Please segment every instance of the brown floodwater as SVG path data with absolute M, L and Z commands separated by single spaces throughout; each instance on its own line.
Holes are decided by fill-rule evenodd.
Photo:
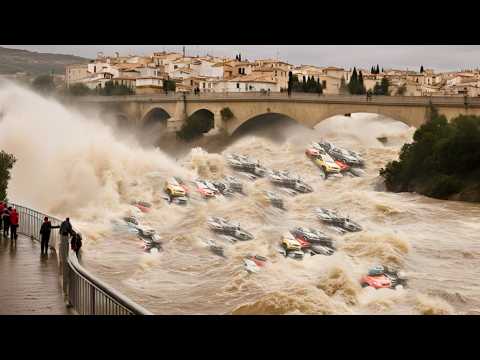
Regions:
M 411 140 L 413 130 L 398 122 L 371 114 L 355 114 L 327 119 L 314 130 L 282 123 L 275 128 L 247 131 L 230 142 L 212 140 L 212 147 L 203 139 L 203 148 L 183 149 L 173 156 L 141 146 L 127 135 L 120 136 L 98 119 L 84 116 L 18 88 L 10 87 L 0 91 L 0 103 L 4 109 L 4 118 L 0 122 L 0 143 L 4 149 L 17 154 L 20 160 L 14 168 L 9 197 L 18 202 L 58 216 L 69 215 L 86 237 L 83 249 L 83 261 L 86 267 L 134 300 L 157 314 L 473 314 L 480 313 L 480 206 L 476 204 L 436 200 L 415 194 L 384 192 L 377 172 L 387 161 L 397 158 L 402 144 Z M 282 193 L 264 178 L 254 182 L 244 179 L 245 196 L 239 195 L 207 201 L 192 199 L 187 206 L 170 205 L 163 199 L 162 182 L 144 176 L 151 172 L 158 172 L 161 178 L 177 175 L 189 180 L 199 177 L 212 179 L 235 173 L 226 165 L 225 155 L 232 153 L 245 154 L 259 160 L 266 168 L 288 170 L 299 175 L 314 188 L 314 192 L 293 197 L 283 193 L 287 211 L 274 209 L 262 200 L 261 191 L 268 189 Z M 347 214 L 364 227 L 363 232 L 333 236 L 339 250 L 332 256 L 313 256 L 300 261 L 285 258 L 275 251 L 283 233 L 295 226 L 307 226 L 326 230 L 312 212 L 315 207 L 333 208 Z M 366 176 L 322 180 L 318 168 L 303 154 L 309 143 L 323 138 L 362 153 L 366 161 Z M 134 199 L 153 203 L 153 211 L 140 216 L 141 223 L 156 229 L 163 240 L 164 252 L 144 254 L 141 241 L 133 234 L 116 229 L 114 222 L 132 211 L 130 204 Z M 376 263 L 402 268 L 409 278 L 408 287 L 399 290 L 362 288 L 358 279 Z M 207 229 L 206 220 L 210 216 L 223 216 L 238 222 L 255 236 L 255 240 L 231 244 L 223 242 Z M 266 256 L 269 264 L 257 274 L 249 274 L 243 269 L 242 260 L 248 252 Z M 226 258 L 219 257 L 209 251 L 203 242 L 212 238 L 225 247 Z M 33 175 L 37 186 L 30 187 Z M 38 140 L 50 135 L 48 142 Z M 267 136 L 273 132 L 282 136 Z

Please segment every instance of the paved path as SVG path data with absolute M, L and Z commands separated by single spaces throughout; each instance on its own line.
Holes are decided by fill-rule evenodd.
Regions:
M 50 250 L 48 257 L 40 255 L 40 244 L 20 234 L 15 246 L 0 233 L 0 315 L 62 315 L 70 314 L 64 303 L 58 276 L 56 254 Z

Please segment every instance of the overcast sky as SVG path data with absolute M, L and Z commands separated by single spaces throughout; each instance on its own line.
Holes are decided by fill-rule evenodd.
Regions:
M 186 45 L 186 55 L 203 55 L 207 53 L 219 56 L 233 56 L 240 52 L 243 58 L 249 59 L 278 57 L 283 60 L 293 64 L 334 65 L 348 68 L 355 66 L 365 67 L 369 68 L 377 63 L 386 68 L 401 68 L 418 69 L 422 64 L 426 68 L 432 68 L 438 71 L 479 67 L 480 63 L 480 45 L 474 45 Z M 94 59 L 98 51 L 103 51 L 105 55 L 113 55 L 116 50 L 122 55 L 134 54 L 141 55 L 148 55 L 155 51 L 182 51 L 182 45 L 0 45 L 6 47 L 24 49 L 34 51 L 77 55 Z

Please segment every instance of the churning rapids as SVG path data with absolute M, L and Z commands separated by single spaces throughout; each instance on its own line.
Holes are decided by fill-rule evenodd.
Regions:
M 397 157 L 401 144 L 411 140 L 413 130 L 401 123 L 371 114 L 354 114 L 350 117 L 339 116 L 325 120 L 313 130 L 296 125 L 280 125 L 267 131 L 277 134 L 275 141 L 263 136 L 263 131 L 250 131 L 226 145 L 216 154 L 195 147 L 176 159 L 159 150 L 140 146 L 132 136 L 123 134 L 97 117 L 83 115 L 8 82 L 0 85 L 0 148 L 15 154 L 18 159 L 13 172 L 8 194 L 12 200 L 57 216 L 69 216 L 85 237 L 82 259 L 85 266 L 134 300 L 159 314 L 480 314 L 480 206 L 473 204 L 435 200 L 413 194 L 396 194 L 383 191 L 377 171 L 388 161 Z M 274 188 L 265 178 L 254 182 L 244 181 L 245 196 L 191 202 L 186 206 L 171 205 L 163 199 L 162 184 L 156 186 L 144 176 L 150 172 L 160 172 L 164 177 L 177 176 L 192 180 L 198 177 L 214 179 L 233 172 L 225 163 L 225 153 L 247 154 L 271 169 L 287 169 L 299 175 L 315 189 L 313 193 L 284 198 L 287 211 L 279 210 L 262 201 L 261 190 Z M 315 207 L 338 209 L 362 225 L 364 231 L 336 237 L 338 251 L 332 256 L 312 256 L 300 261 L 282 257 L 276 250 L 282 234 L 294 226 L 323 227 L 312 212 Z M 366 175 L 362 177 L 322 180 L 318 169 L 303 153 L 309 142 L 323 138 L 362 153 L 366 161 Z M 143 253 L 142 243 L 135 235 L 113 232 L 111 220 L 123 218 L 134 199 L 153 203 L 154 209 L 142 217 L 141 222 L 156 229 L 163 239 L 163 253 Z M 225 259 L 208 251 L 203 242 L 213 237 L 206 224 L 207 216 L 222 216 L 237 221 L 255 236 L 255 240 L 225 245 Z M 371 265 L 380 264 L 400 266 L 409 277 L 408 287 L 399 290 L 362 288 L 358 281 Z M 242 259 L 249 253 L 267 256 L 270 264 L 257 274 L 249 274 L 243 269 Z M 387 137 L 387 144 L 379 142 L 377 137 Z

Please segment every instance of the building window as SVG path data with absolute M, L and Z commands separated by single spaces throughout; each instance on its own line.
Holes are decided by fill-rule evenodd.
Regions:
M 322 88 L 325 89 L 326 89 L 327 85 L 327 81 L 325 80 L 323 80 L 322 83 Z
M 240 84 L 238 82 L 236 85 L 237 89 L 241 88 L 240 87 Z
M 205 90 L 205 83 L 203 83 L 203 87 Z
M 243 69 L 239 68 L 238 69 L 238 73 L 241 74 L 242 74 L 242 71 L 241 70 Z

